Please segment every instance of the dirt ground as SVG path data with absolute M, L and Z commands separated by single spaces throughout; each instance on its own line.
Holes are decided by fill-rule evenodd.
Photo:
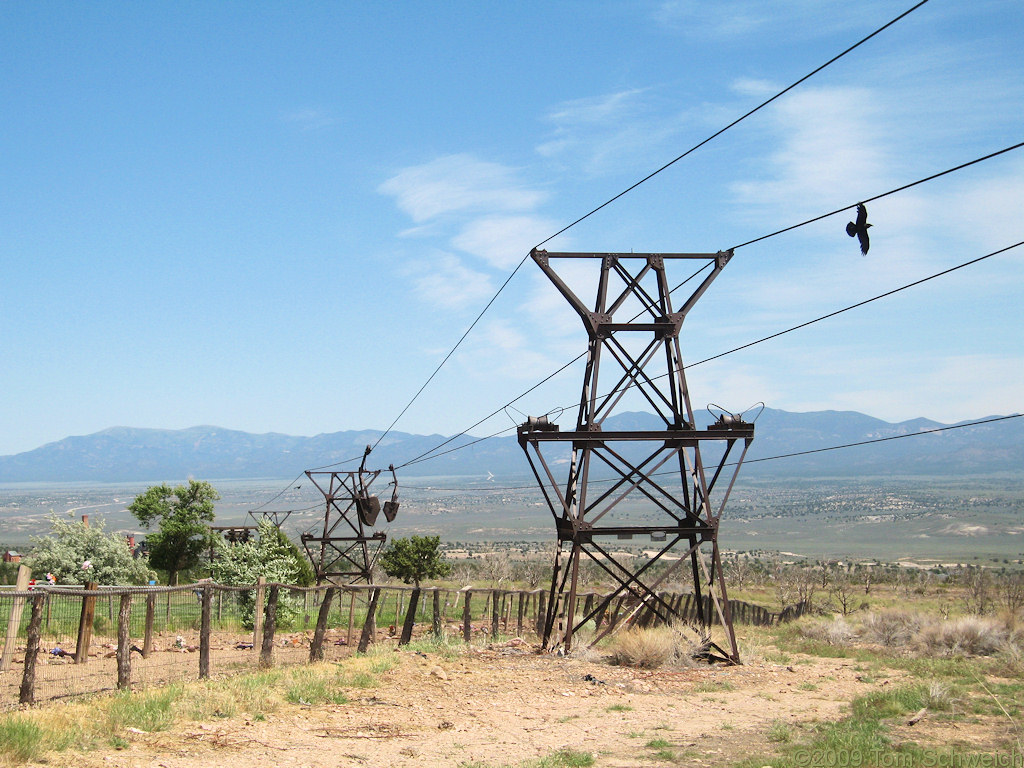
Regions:
M 684 669 L 647 671 L 611 666 L 603 662 L 536 654 L 530 645 L 513 643 L 502 647 L 470 650 L 455 659 L 414 652 L 396 652 L 393 668 L 379 675 L 376 687 L 351 689 L 346 705 L 288 706 L 260 720 L 243 717 L 187 724 L 168 732 L 131 734 L 130 747 L 75 755 L 55 755 L 47 765 L 176 768 L 310 766 L 410 766 L 515 765 L 565 748 L 594 754 L 596 766 L 650 766 L 670 760 L 683 765 L 728 765 L 754 755 L 774 754 L 767 732 L 776 721 L 791 723 L 842 718 L 852 697 L 899 681 L 896 677 L 861 680 L 853 660 L 801 658 L 786 666 L 753 660 L 742 666 L 704 666 Z

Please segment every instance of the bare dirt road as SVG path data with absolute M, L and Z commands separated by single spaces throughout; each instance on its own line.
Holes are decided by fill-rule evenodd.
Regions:
M 167 732 L 133 734 L 126 749 L 55 755 L 47 765 L 173 768 L 269 768 L 273 766 L 513 766 L 567 749 L 594 755 L 594 766 L 650 766 L 659 764 L 728 765 L 752 756 L 774 754 L 770 738 L 773 725 L 842 718 L 852 697 L 893 681 L 877 678 L 862 683 L 854 660 L 805 658 L 786 666 L 755 660 L 738 667 L 713 666 L 649 671 L 610 666 L 604 662 L 539 655 L 528 646 L 514 644 L 504 647 L 470 650 L 456 657 L 397 651 L 390 669 L 379 674 L 374 686 L 350 690 L 346 704 L 319 706 L 288 705 L 260 719 L 244 716 L 183 725 Z

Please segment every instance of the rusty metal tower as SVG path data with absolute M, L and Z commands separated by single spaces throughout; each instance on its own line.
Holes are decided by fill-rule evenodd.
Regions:
M 590 620 L 598 621 L 596 641 L 644 609 L 666 622 L 678 617 L 677 609 L 658 593 L 660 584 L 689 565 L 699 623 L 708 628 L 715 620 L 725 629 L 727 649 L 711 645 L 726 661 L 739 662 L 717 542 L 719 522 L 755 429 L 740 416 L 724 414 L 705 430 L 697 427 L 685 376 L 678 335 L 687 314 L 730 260 L 732 252 L 675 254 L 552 253 L 534 250 L 530 256 L 582 319 L 590 341 L 575 429 L 563 432 L 545 416 L 530 418 L 518 428 L 518 438 L 556 522 L 557 545 L 543 638 L 545 648 L 571 648 L 574 635 Z M 617 583 L 613 592 L 585 615 L 576 613 L 580 563 L 588 557 Z M 656 428 L 605 430 L 604 422 L 635 402 L 658 418 Z M 683 264 L 699 267 L 693 278 L 706 275 L 675 309 L 670 285 L 666 267 Z M 591 308 L 580 299 L 554 267 L 557 262 L 565 273 L 597 272 L 596 300 Z M 614 551 L 611 541 L 647 537 L 654 551 L 646 561 Z M 624 597 L 629 609 L 606 624 L 611 602 Z
M 314 567 L 318 583 L 329 582 L 341 585 L 363 581 L 373 583 L 372 570 L 378 555 L 386 542 L 386 534 L 381 531 L 371 532 L 382 509 L 379 497 L 369 491 L 382 470 L 365 470 L 365 463 L 371 449 L 368 445 L 359 470 L 346 472 L 326 471 L 305 471 L 306 475 L 325 497 L 324 523 L 319 536 L 309 531 L 300 535 L 301 541 Z M 392 499 L 383 503 L 383 512 L 388 522 L 393 521 L 399 509 L 397 477 L 392 465 Z

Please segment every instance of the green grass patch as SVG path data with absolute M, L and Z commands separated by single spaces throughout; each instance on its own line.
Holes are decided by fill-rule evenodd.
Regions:
M 387 657 L 382 657 L 374 659 L 370 664 L 369 667 L 370 672 L 377 674 L 382 674 L 394 669 L 397 663 L 395 659 Z
M 952 700 L 950 690 L 933 683 L 929 685 L 919 684 L 872 692 L 852 700 L 850 716 L 835 722 L 806 724 L 798 731 L 778 720 L 770 726 L 765 738 L 777 745 L 778 752 L 774 757 L 754 756 L 740 763 L 738 768 L 757 768 L 767 765 L 779 768 L 814 765 L 814 755 L 848 756 L 864 768 L 898 765 L 904 768 L 916 768 L 930 764 L 936 753 L 912 741 L 894 744 L 890 735 L 890 725 L 927 706 L 930 713 L 948 708 Z M 982 764 L 970 761 L 983 756 L 964 752 L 958 753 L 963 765 Z M 1019 696 L 1024 684 L 1010 683 L 1005 694 Z M 938 749 L 944 745 L 932 745 Z
M 792 739 L 792 731 L 790 725 L 782 721 L 777 720 L 772 723 L 767 732 L 766 737 L 769 742 L 782 744 L 789 743 Z
M 587 768 L 594 765 L 595 759 L 593 753 L 564 749 L 553 753 L 536 761 L 527 763 L 528 768 Z
M 350 674 L 340 676 L 340 683 L 346 687 L 357 688 L 370 688 L 378 686 L 378 681 L 375 675 L 365 671 L 357 671 Z
M 175 715 L 174 705 L 182 693 L 182 687 L 176 684 L 139 692 L 124 691 L 113 695 L 106 707 L 107 721 L 110 730 L 115 733 L 130 727 L 149 732 L 166 730 L 173 723 Z
M 713 693 L 730 691 L 734 690 L 734 686 L 730 683 L 726 681 L 708 681 L 697 684 L 694 689 L 694 693 Z
M 615 704 L 610 706 L 605 710 L 608 712 L 626 712 L 633 711 L 634 708 L 632 706 L 624 704 Z
M 39 760 L 47 751 L 64 749 L 69 745 L 61 739 L 60 734 L 21 714 L 11 714 L 0 719 L 0 754 L 10 762 L 17 763 Z
M 348 700 L 342 688 L 343 681 L 339 676 L 329 677 L 319 670 L 315 669 L 301 669 L 293 671 L 285 692 L 285 700 L 290 703 L 311 706 L 325 704 L 345 704 Z
M 110 738 L 109 744 L 115 749 L 120 750 L 128 748 L 130 746 L 130 742 L 123 738 L 117 735 L 115 735 Z

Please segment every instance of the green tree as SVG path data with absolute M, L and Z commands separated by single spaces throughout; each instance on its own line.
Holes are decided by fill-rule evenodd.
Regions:
M 90 525 L 71 519 L 51 515 L 50 520 L 51 526 L 50 535 L 32 538 L 33 549 L 25 560 L 36 577 L 41 578 L 47 573 L 52 573 L 59 583 L 81 583 L 92 581 L 107 585 L 144 584 L 150 579 L 151 573 L 144 560 L 133 558 L 124 537 L 118 534 L 106 533 L 102 521 L 96 520 Z
M 421 590 L 420 585 L 423 579 L 442 577 L 449 574 L 452 568 L 440 552 L 440 536 L 415 536 L 395 539 L 380 557 L 380 564 L 385 573 L 408 584 L 414 584 L 404 622 L 399 644 L 404 645 L 410 641 Z
M 309 586 L 313 581 L 313 571 L 308 561 L 282 531 L 266 518 L 258 523 L 258 538 L 247 542 L 231 545 L 218 538 L 214 548 L 215 557 L 211 565 L 211 574 L 218 583 L 235 586 L 247 586 L 255 584 L 261 575 L 271 582 Z M 248 590 L 238 593 L 243 625 L 249 628 L 253 627 L 254 591 Z M 298 613 L 298 607 L 282 593 L 279 599 L 277 620 L 280 626 L 286 627 Z
M 168 584 L 177 585 L 179 573 L 197 566 L 202 555 L 216 539 L 209 526 L 214 521 L 214 502 L 221 496 L 208 482 L 191 480 L 188 486 L 180 485 L 172 489 L 166 485 L 154 486 L 136 497 L 128 509 L 144 527 L 149 528 L 156 523 L 158 529 L 147 537 L 150 565 L 168 573 Z

